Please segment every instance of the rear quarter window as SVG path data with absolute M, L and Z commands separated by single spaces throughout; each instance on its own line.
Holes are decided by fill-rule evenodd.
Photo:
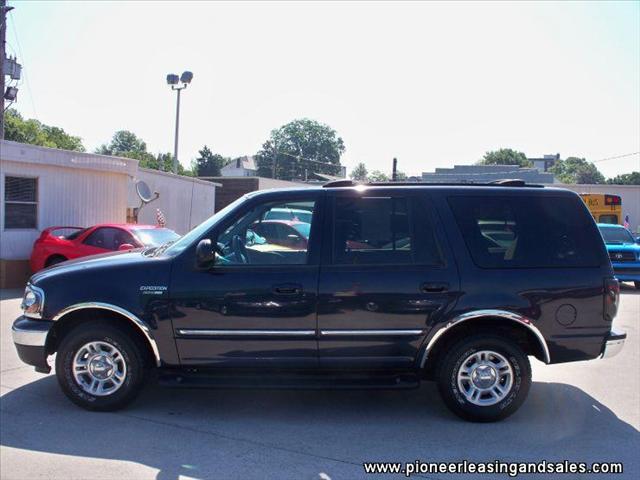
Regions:
M 447 199 L 474 263 L 481 268 L 541 268 L 564 267 L 599 267 L 603 261 L 603 245 L 594 222 L 578 198 L 546 196 L 452 196 Z

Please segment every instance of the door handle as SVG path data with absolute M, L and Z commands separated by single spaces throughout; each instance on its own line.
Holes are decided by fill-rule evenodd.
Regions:
M 301 294 L 303 290 L 301 285 L 297 284 L 280 284 L 273 286 L 272 290 L 274 294 L 279 295 L 297 295 Z
M 421 291 L 425 293 L 433 293 L 446 292 L 450 285 L 446 282 L 430 282 L 428 283 L 423 283 L 420 288 Z

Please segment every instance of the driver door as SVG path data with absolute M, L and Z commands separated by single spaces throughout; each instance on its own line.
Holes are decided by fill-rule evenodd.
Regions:
M 182 365 L 264 368 L 305 368 L 317 366 L 317 297 L 322 207 L 322 192 L 299 192 L 294 194 L 284 192 L 255 198 L 205 236 L 219 246 L 215 263 L 211 268 L 204 270 L 197 268 L 194 251 L 186 251 L 175 265 L 170 291 L 174 308 L 172 318 L 177 347 Z M 261 226 L 262 222 L 270 223 L 268 219 L 270 210 L 283 208 L 301 209 L 309 212 L 311 219 L 307 241 L 295 246 L 282 245 L 266 234 L 269 229 Z

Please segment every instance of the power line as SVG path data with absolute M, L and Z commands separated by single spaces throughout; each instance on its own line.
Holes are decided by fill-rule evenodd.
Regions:
M 640 152 L 633 152 L 631 153 L 630 153 L 614 156 L 601 159 L 593 161 L 592 163 L 596 163 L 606 161 L 632 156 L 640 154 Z

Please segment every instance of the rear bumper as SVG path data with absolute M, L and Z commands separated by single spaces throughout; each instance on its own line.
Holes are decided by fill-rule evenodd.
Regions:
M 620 353 L 624 346 L 627 334 L 622 332 L 617 332 L 612 330 L 609 335 L 605 340 L 602 351 L 601 358 L 610 358 Z
M 19 357 L 24 363 L 34 366 L 37 372 L 49 373 L 51 369 L 47 362 L 46 343 L 47 336 L 53 324 L 51 321 L 29 319 L 29 318 L 22 316 L 14 321 L 12 328 L 12 337 Z

